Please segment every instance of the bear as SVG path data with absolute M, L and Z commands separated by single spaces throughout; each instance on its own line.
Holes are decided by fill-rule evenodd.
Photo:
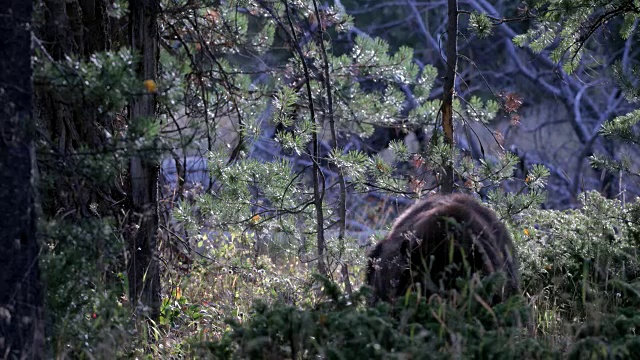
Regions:
M 366 273 L 366 282 L 373 290 L 370 303 L 374 304 L 380 300 L 390 302 L 402 296 L 412 287 L 418 284 L 423 294 L 427 296 L 455 288 L 457 278 L 476 273 L 487 275 L 500 271 L 507 277 L 500 292 L 488 301 L 492 303 L 500 302 L 519 291 L 518 265 L 515 248 L 509 232 L 493 211 L 483 205 L 471 195 L 457 193 L 446 195 L 433 195 L 413 205 L 398 217 L 388 235 L 369 251 Z

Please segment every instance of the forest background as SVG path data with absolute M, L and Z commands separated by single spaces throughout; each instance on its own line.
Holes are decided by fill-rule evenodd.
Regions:
M 630 358 L 640 350 L 639 225 L 637 135 L 640 60 L 637 31 L 640 3 L 634 0 L 488 1 L 352 1 L 40 0 L 0 3 L 0 101 L 3 111 L 0 156 L 1 236 L 0 249 L 0 356 L 7 358 L 183 358 L 421 358 L 425 357 Z M 367 246 L 383 238 L 395 216 L 417 199 L 448 191 L 477 193 L 507 223 L 518 248 L 523 293 L 493 307 L 487 302 L 501 278 L 467 279 L 457 296 L 423 299 L 413 294 L 393 305 L 366 306 L 367 288 L 361 289 Z

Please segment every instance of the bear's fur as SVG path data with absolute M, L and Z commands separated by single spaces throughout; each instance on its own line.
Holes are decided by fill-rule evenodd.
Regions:
M 373 288 L 372 304 L 379 300 L 392 301 L 405 294 L 410 287 L 417 283 L 424 294 L 429 295 L 454 288 L 456 278 L 475 272 L 485 275 L 501 271 L 507 276 L 502 290 L 492 302 L 500 301 L 518 291 L 519 287 L 518 269 L 515 249 L 511 238 L 505 226 L 492 211 L 469 195 L 462 194 L 434 195 L 408 208 L 395 222 L 389 234 L 369 251 L 366 283 Z

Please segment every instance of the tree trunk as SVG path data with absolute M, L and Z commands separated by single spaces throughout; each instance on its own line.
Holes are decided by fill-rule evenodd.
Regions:
M 121 207 L 113 204 L 120 204 L 123 196 L 118 192 L 111 191 L 112 185 L 81 175 L 77 169 L 81 157 L 76 153 L 83 148 L 98 152 L 106 151 L 111 147 L 110 142 L 105 136 L 105 128 L 112 134 L 118 131 L 111 122 L 99 117 L 97 107 L 80 99 L 71 103 L 53 87 L 40 85 L 35 87 L 34 111 L 38 129 L 38 140 L 48 145 L 39 163 L 39 170 L 43 179 L 52 176 L 56 183 L 55 189 L 41 192 L 41 203 L 44 219 L 56 218 L 61 212 L 69 214 L 68 219 L 74 221 L 93 217 L 90 207 L 91 203 L 96 203 L 101 214 L 108 216 L 121 213 Z M 36 45 L 53 61 L 63 61 L 67 57 L 82 59 L 87 59 L 94 53 L 116 48 L 121 45 L 118 26 L 107 15 L 106 3 L 94 0 L 41 0 L 37 2 L 43 15 L 39 22 L 34 23 L 34 32 L 37 39 Z M 109 194 L 115 201 L 105 198 L 104 194 Z
M 0 358 L 39 359 L 44 356 L 43 291 L 39 278 L 38 249 L 36 234 L 36 222 L 35 193 L 33 180 L 34 160 L 33 135 L 34 124 L 32 107 L 31 24 L 33 5 L 31 1 L 0 2 L 0 48 L 2 52 L 0 59 L 0 177 L 0 236 Z
M 329 122 L 332 148 L 338 150 L 338 138 L 335 124 L 332 89 L 331 85 L 330 68 L 327 53 L 324 42 L 324 29 L 320 27 L 317 43 L 320 48 L 323 64 L 323 83 L 327 101 L 326 117 Z M 339 230 L 338 240 L 341 248 L 341 254 L 344 249 L 344 244 L 346 232 L 346 183 L 344 177 L 342 168 L 338 167 L 337 169 L 339 188 L 338 220 Z M 340 259 L 337 260 L 341 262 L 341 272 L 346 292 L 349 296 L 353 295 L 352 286 L 350 280 L 348 265 Z M 317 19 L 321 19 L 316 0 L 313 0 L 314 12 Z
M 129 220 L 128 243 L 129 253 L 128 274 L 131 300 L 138 313 L 143 309 L 151 319 L 159 318 L 160 296 L 160 285 L 157 249 L 158 213 L 157 204 L 157 189 L 159 165 L 156 159 L 145 158 L 139 154 L 131 157 L 129 169 L 130 184 L 129 199 L 132 213 Z M 157 15 L 159 11 L 159 0 L 130 0 L 130 39 L 132 47 L 141 57 L 137 73 L 146 81 L 155 81 L 156 77 L 158 49 Z M 140 117 L 155 118 L 155 97 L 152 91 L 136 96 L 130 104 L 129 121 L 135 121 Z
M 444 93 L 443 98 L 442 112 L 443 122 L 443 129 L 446 143 L 452 147 L 454 146 L 453 127 L 453 110 L 452 106 L 455 89 L 455 79 L 457 63 L 457 42 L 458 20 L 458 13 L 457 0 L 448 0 L 448 16 L 446 54 L 447 59 L 445 79 L 443 86 Z M 441 193 L 451 193 L 453 190 L 454 181 L 453 158 L 451 162 L 445 165 L 445 173 L 441 185 Z

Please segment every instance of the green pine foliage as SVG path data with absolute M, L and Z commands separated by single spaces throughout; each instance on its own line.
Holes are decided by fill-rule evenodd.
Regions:
M 516 36 L 513 40 L 518 46 L 529 46 L 535 53 L 550 49 L 552 61 L 562 64 L 565 73 L 573 73 L 578 67 L 584 54 L 591 50 L 598 32 L 604 30 L 618 33 L 621 39 L 630 40 L 637 35 L 637 25 L 640 18 L 640 2 L 633 0 L 603 1 L 599 0 L 571 0 L 555 1 L 538 0 L 527 2 L 527 13 L 535 19 L 536 25 L 526 33 Z M 636 110 L 603 123 L 600 134 L 606 137 L 620 139 L 635 147 L 639 141 L 634 127 L 640 120 L 640 112 Z M 618 61 L 612 67 L 613 73 L 627 100 L 633 104 L 637 104 L 640 91 L 637 68 L 626 68 Z M 623 154 L 620 158 L 614 159 L 597 154 L 589 157 L 593 167 L 615 172 L 620 171 L 638 176 L 638 169 L 633 168 L 627 156 Z
M 438 128 L 440 101 L 428 98 L 438 71 L 428 64 L 420 68 L 413 59 L 413 50 L 405 46 L 393 51 L 384 40 L 356 35 L 353 48 L 334 55 L 329 41 L 324 43 L 325 55 L 317 41 L 292 44 L 304 31 L 304 23 L 294 23 L 295 38 L 288 22 L 295 14 L 313 14 L 311 4 L 291 4 L 287 7 L 258 5 L 247 5 L 257 14 L 262 14 L 288 37 L 289 47 L 301 47 L 291 52 L 282 76 L 273 69 L 268 82 L 255 83 L 241 69 L 247 64 L 232 56 L 216 57 L 213 66 L 221 83 L 212 84 L 214 93 L 231 104 L 233 114 L 241 120 L 242 150 L 261 142 L 275 146 L 285 156 L 308 158 L 321 164 L 328 177 L 332 167 L 341 172 L 350 188 L 356 192 L 379 191 L 384 193 L 422 196 L 426 189 L 437 186 L 438 177 L 448 163 L 461 161 L 457 151 L 441 141 L 435 141 L 424 154 L 424 164 L 415 167 L 417 173 L 432 172 L 436 175 L 430 179 L 416 179 L 415 183 L 407 187 L 408 177 L 399 170 L 407 165 L 409 155 L 400 142 L 391 143 L 390 148 L 395 155 L 393 160 L 355 150 L 345 151 L 340 147 L 332 148 L 319 159 L 310 151 L 313 136 L 328 139 L 329 111 L 339 138 L 354 136 L 365 138 L 372 134 L 376 126 L 394 127 L 406 132 L 419 128 Z M 227 164 L 225 152 L 213 152 L 209 157 L 211 176 L 218 181 L 212 193 L 197 197 L 195 207 L 200 215 L 196 217 L 189 215 L 193 204 L 181 203 L 173 212 L 179 221 L 190 219 L 221 231 L 241 232 L 253 226 L 257 218 L 264 231 L 274 231 L 280 235 L 281 223 L 300 216 L 311 222 L 318 210 L 307 205 L 313 203 L 311 185 L 304 173 L 309 167 L 302 168 L 277 156 L 272 162 L 261 162 L 244 156 L 243 150 L 233 164 Z M 498 156 L 496 162 L 483 162 L 458 172 L 466 178 L 474 179 L 469 188 L 495 187 L 500 181 L 511 177 L 516 160 L 512 155 Z M 468 102 L 456 101 L 456 121 L 487 123 L 497 115 L 499 108 L 497 101 L 472 97 Z M 258 34 L 265 21 L 241 21 L 250 25 L 231 28 L 243 51 L 256 56 L 264 53 L 251 48 L 249 38 Z M 330 188 L 323 199 L 326 227 L 337 219 L 330 201 L 335 191 Z M 337 26 L 345 22 L 345 16 L 337 10 L 326 15 Z M 320 74 L 325 65 L 321 59 L 327 56 L 330 90 Z M 274 139 L 264 137 L 261 130 L 266 126 L 276 126 Z M 292 244 L 311 244 L 306 235 L 287 240 Z M 407 112 L 407 95 L 403 89 L 410 89 L 415 106 Z M 223 17 L 224 10 L 210 8 L 205 14 Z M 331 91 L 334 107 L 328 108 L 327 91 Z M 270 106 L 269 118 L 260 115 Z M 209 67 L 208 63 L 195 63 L 191 66 Z M 304 233 L 287 231 L 283 237 Z M 196 230 L 199 224 L 191 223 L 191 230 Z M 207 96 L 208 91 L 195 97 Z
M 595 32 L 616 18 L 624 19 L 617 32 L 626 40 L 634 31 L 634 24 L 640 12 L 639 4 L 632 0 L 609 1 L 597 0 L 567 0 L 557 1 L 535 0 L 526 2 L 526 10 L 536 20 L 536 25 L 526 33 L 515 37 L 514 42 L 521 46 L 528 45 L 535 53 L 551 48 L 551 59 L 556 62 L 562 62 L 563 70 L 569 73 L 574 72 L 579 65 L 583 55 L 589 48 L 589 43 Z

